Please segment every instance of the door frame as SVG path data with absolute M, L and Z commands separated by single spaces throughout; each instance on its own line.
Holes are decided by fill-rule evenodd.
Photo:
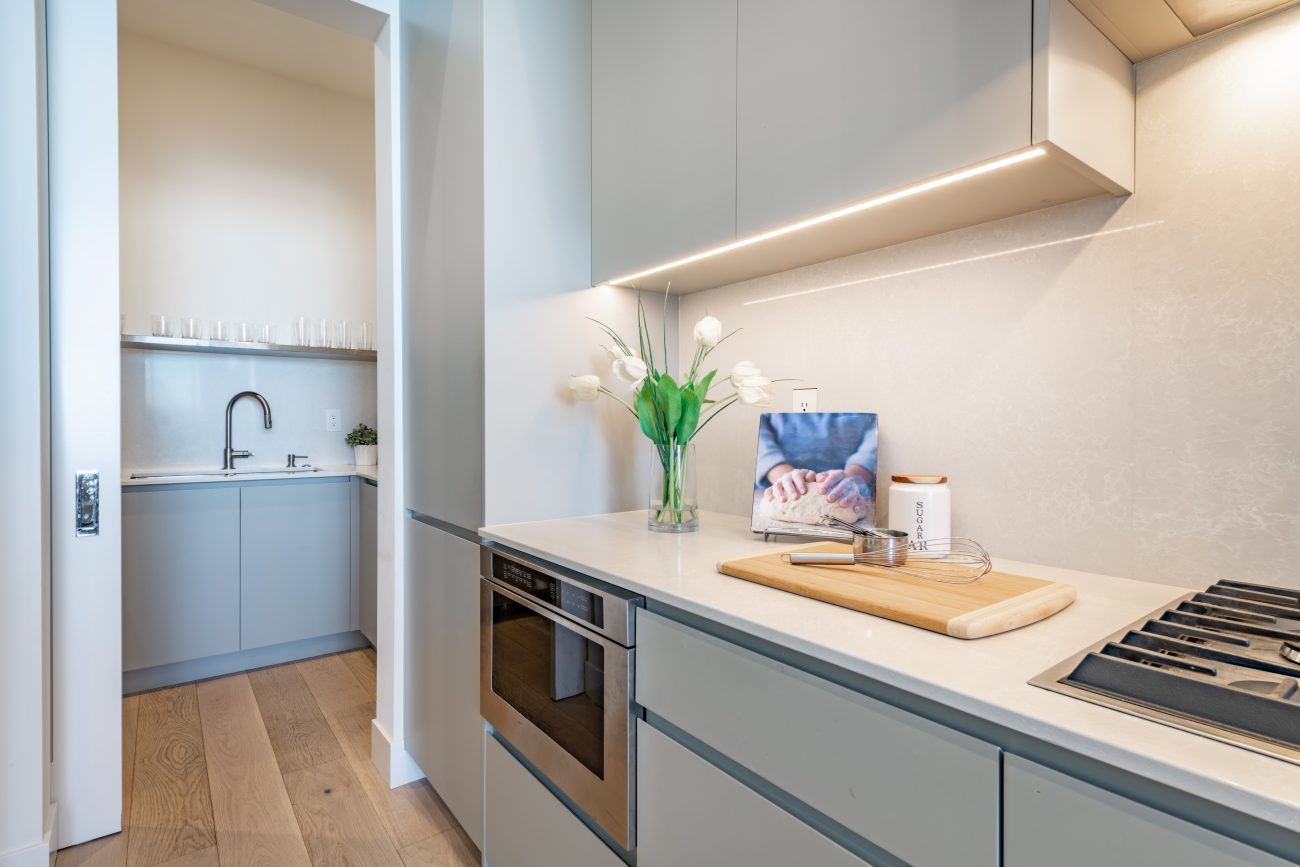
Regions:
M 119 268 L 117 26 L 117 0 L 47 0 L 46 53 L 49 88 L 50 388 L 51 434 L 50 509 L 44 519 L 50 534 L 51 575 L 53 796 L 59 800 L 58 849 L 120 831 L 122 798 L 121 737 L 121 565 Z M 401 156 L 402 67 L 397 0 L 260 0 L 268 5 L 374 42 L 378 361 L 378 421 L 384 435 L 379 448 L 377 705 L 372 727 L 372 760 L 393 787 L 424 776 L 405 749 L 405 486 Z M 72 525 L 75 475 L 97 470 L 100 478 L 99 536 L 75 536 Z
M 374 85 L 376 200 L 376 293 L 379 336 L 377 359 L 378 377 L 379 472 L 377 550 L 377 681 L 376 716 L 371 725 L 371 759 L 390 786 L 399 786 L 425 776 L 405 748 L 406 709 L 406 563 L 405 508 L 406 458 L 404 308 L 403 254 L 402 135 L 403 84 L 407 62 L 401 55 L 399 0 L 258 0 L 268 5 L 374 42 Z

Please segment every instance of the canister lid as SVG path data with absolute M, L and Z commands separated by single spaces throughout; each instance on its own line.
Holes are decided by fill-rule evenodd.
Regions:
M 892 482 L 919 484 L 942 484 L 948 482 L 948 477 L 944 475 L 910 474 L 891 475 Z

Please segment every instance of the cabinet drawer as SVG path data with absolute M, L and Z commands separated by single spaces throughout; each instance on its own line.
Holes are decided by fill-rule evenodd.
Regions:
M 914 866 L 998 863 L 1000 751 L 993 746 L 655 614 L 639 610 L 637 618 L 636 699 L 649 710 L 877 846 Z
M 1288 862 L 1172 816 L 1011 754 L 1005 759 L 1005 867 L 1037 867 L 1046 863 L 1059 867 L 1091 867 L 1104 864 L 1167 864 L 1182 867 L 1284 867 Z
M 644 722 L 638 722 L 638 867 L 675 867 L 692 863 L 717 867 L 785 867 L 789 865 L 816 865 L 820 867 L 867 867 L 862 860 Z
M 485 862 L 493 867 L 626 867 L 621 859 L 599 839 L 494 738 L 489 735 L 486 740 L 486 807 Z

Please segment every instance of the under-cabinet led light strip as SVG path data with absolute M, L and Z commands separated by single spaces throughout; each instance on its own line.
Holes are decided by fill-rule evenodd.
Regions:
M 779 237 L 919 194 L 1027 161 L 1046 155 L 1046 149 L 1035 147 L 983 164 L 945 175 L 790 224 L 773 229 L 638 272 L 605 281 L 608 285 L 626 286 L 636 280 Z

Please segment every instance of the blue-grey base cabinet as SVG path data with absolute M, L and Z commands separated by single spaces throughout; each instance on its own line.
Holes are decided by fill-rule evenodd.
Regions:
M 351 628 L 351 490 L 349 478 L 300 480 L 292 484 L 244 486 L 240 512 L 241 650 L 347 631 Z
M 130 491 L 122 498 L 123 616 L 123 667 L 128 671 L 239 651 L 240 643 L 240 488 L 233 486 L 161 487 L 144 492 Z
M 1005 758 L 1004 795 L 1004 867 L 1096 867 L 1100 865 L 1176 865 L 1180 867 L 1283 867 L 1297 862 L 1284 860 L 1015 755 Z
M 998 866 L 1000 751 L 997 747 L 652 612 L 637 611 L 636 699 L 657 719 L 692 737 L 723 761 L 742 768 L 775 797 L 795 802 L 842 838 L 835 840 L 858 853 L 873 853 L 885 864 Z M 653 836 L 671 830 L 664 824 L 638 829 L 638 846 L 650 850 L 666 844 Z M 735 786 L 726 809 L 756 813 L 761 810 Z M 688 796 L 689 782 L 667 780 L 661 770 L 652 777 L 656 784 Z M 790 845 L 801 835 L 792 816 L 786 824 Z M 649 770 L 639 754 L 638 774 Z
M 864 867 L 868 864 L 776 805 L 644 722 L 637 723 L 638 867 L 676 867 L 688 864 L 706 864 L 715 867 L 777 867 L 812 865 L 819 867 Z
M 363 594 L 359 585 L 363 566 L 375 573 L 373 514 L 367 531 L 358 525 L 359 510 L 351 478 L 341 477 L 129 486 L 123 490 L 123 685 L 128 693 L 366 645 L 357 629 L 362 612 L 374 623 L 374 588 Z M 372 544 L 369 555 L 358 551 L 360 538 Z
M 357 565 L 358 573 L 358 629 L 372 644 L 376 644 L 377 628 L 377 523 L 378 489 L 375 483 L 365 479 L 358 479 L 359 497 L 359 526 L 357 535 L 359 552 Z
M 486 740 L 487 823 L 484 859 L 492 867 L 626 867 L 625 863 L 591 831 L 522 764 L 494 738 L 489 736 Z M 708 865 L 707 860 L 688 860 L 676 863 L 681 867 L 689 864 Z

